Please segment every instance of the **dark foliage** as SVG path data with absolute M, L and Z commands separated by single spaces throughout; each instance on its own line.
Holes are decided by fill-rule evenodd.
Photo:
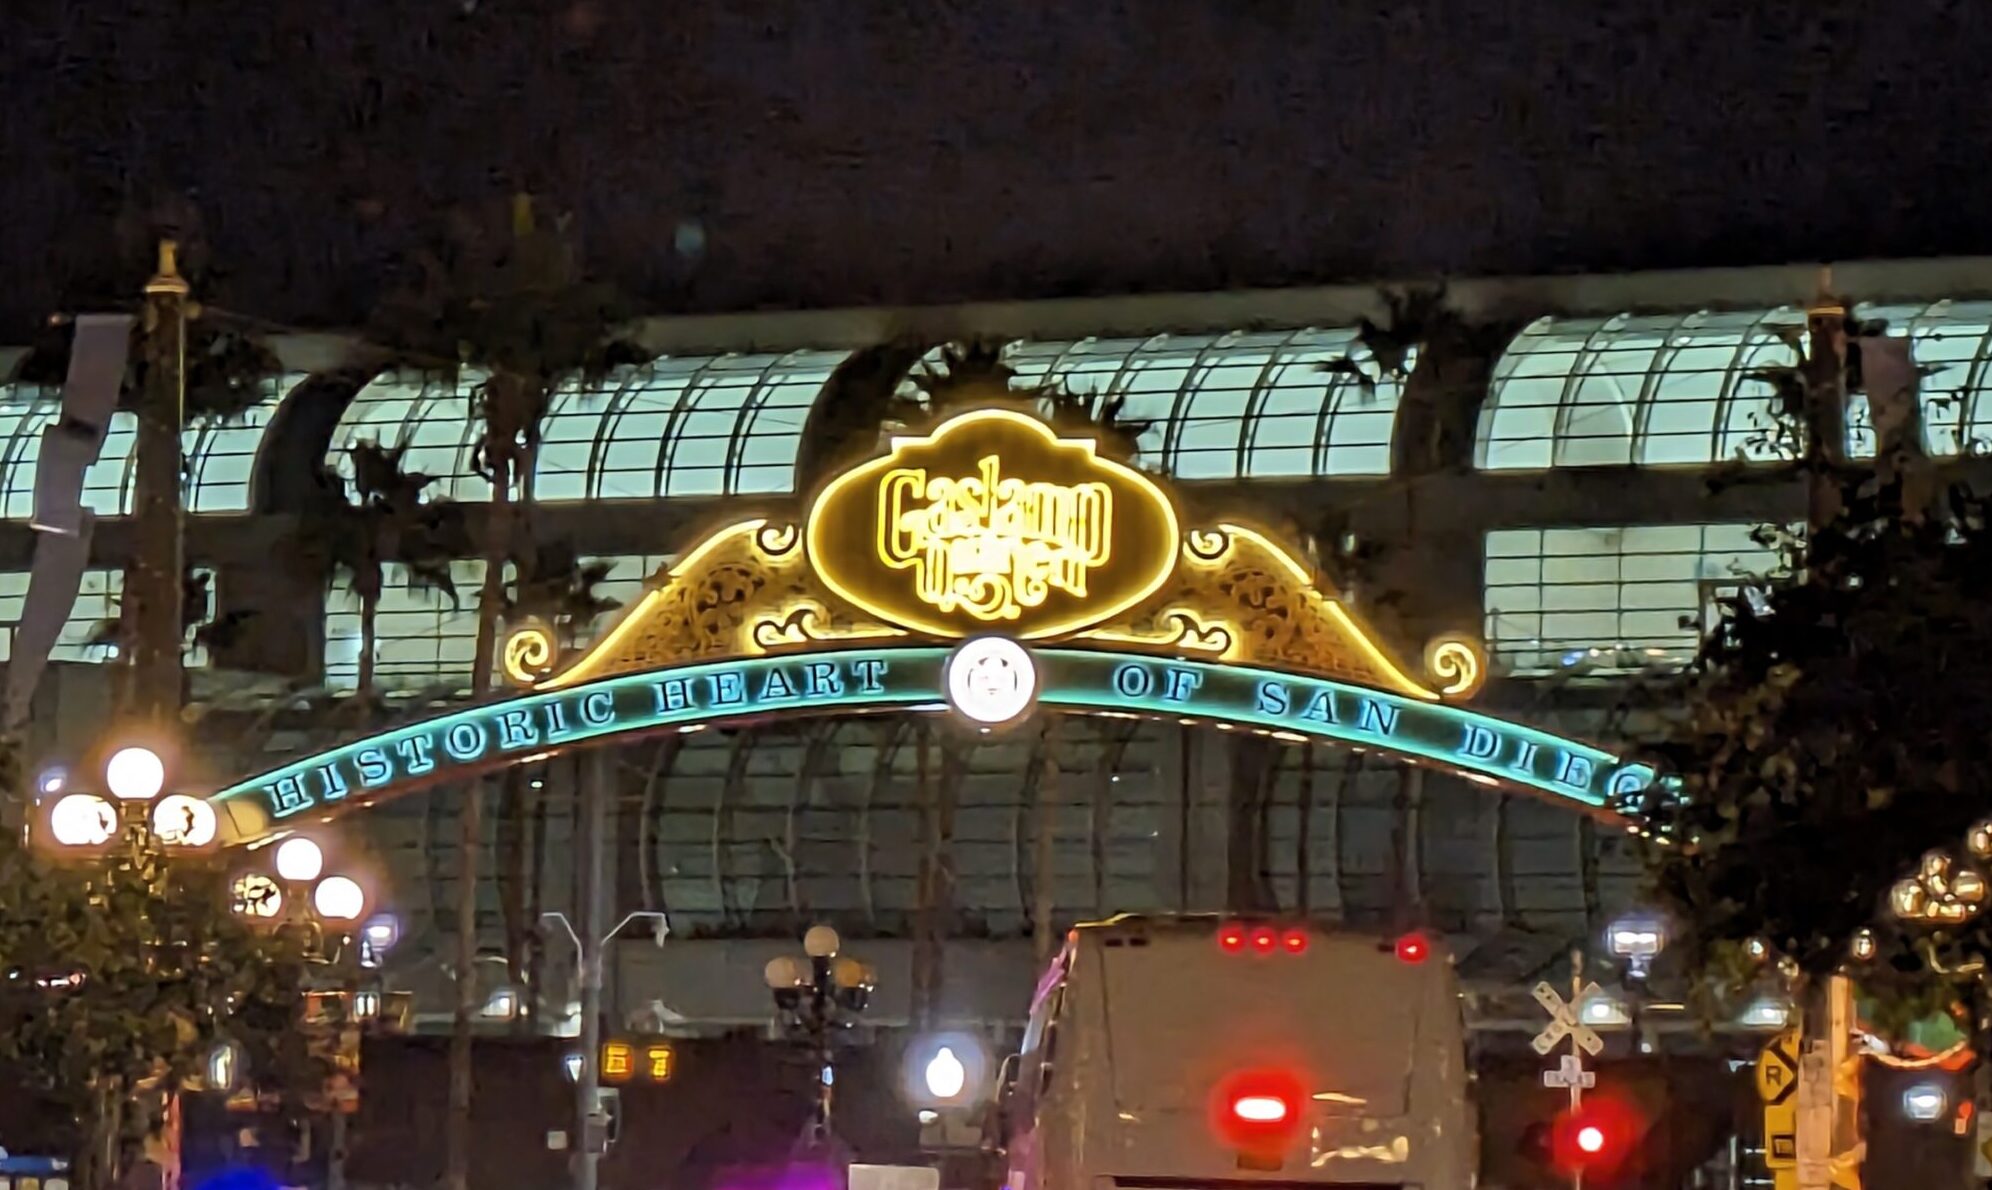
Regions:
M 1879 923 L 1885 895 L 1933 847 L 1958 848 L 1968 827 L 1987 812 L 1983 791 L 1992 787 L 1992 754 L 1984 746 L 1985 723 L 1992 722 L 1992 673 L 1984 662 L 1992 636 L 1992 535 L 1983 501 L 1959 489 L 1931 515 L 1904 514 L 1898 489 L 1848 491 L 1842 516 L 1793 549 L 1793 574 L 1728 600 L 1692 674 L 1688 714 L 1656 758 L 1679 788 L 1652 792 L 1631 808 L 1647 818 L 1656 892 L 1688 925 L 1681 938 L 1696 966 L 1719 966 L 1724 947 L 1761 937 L 1814 975 L 1840 967 L 1855 931 Z M 1885 934 L 1883 961 L 1871 975 L 1917 976 L 1923 963 L 1899 940 Z

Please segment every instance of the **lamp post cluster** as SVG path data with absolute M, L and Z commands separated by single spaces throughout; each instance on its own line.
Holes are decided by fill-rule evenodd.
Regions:
M 778 1022 L 785 1032 L 808 1046 L 817 1076 L 817 1105 L 803 1137 L 805 1149 L 826 1148 L 833 1135 L 831 1123 L 835 1084 L 834 1039 L 837 1033 L 854 1023 L 854 1018 L 865 1010 L 876 978 L 872 967 L 853 956 L 840 954 L 841 940 L 835 928 L 820 924 L 808 930 L 803 940 L 804 956 L 780 955 L 768 961 L 763 974 L 774 1000 Z
M 111 843 L 124 830 L 137 830 L 171 849 L 198 849 L 213 845 L 218 833 L 218 819 L 212 806 L 204 800 L 181 792 L 162 795 L 167 783 L 166 764 L 157 750 L 141 745 L 127 745 L 112 752 L 103 769 L 103 792 L 67 791 L 67 776 L 57 771 L 44 774 L 38 785 L 45 796 L 56 795 L 47 820 L 49 838 L 60 848 L 78 850 L 99 849 Z

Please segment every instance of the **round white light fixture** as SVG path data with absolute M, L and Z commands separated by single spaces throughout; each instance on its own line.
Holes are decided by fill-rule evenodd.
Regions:
M 951 1109 L 975 1103 L 987 1092 L 991 1065 L 986 1040 L 970 1032 L 954 1031 L 918 1037 L 905 1051 L 901 1068 L 901 1088 L 909 1107 Z
M 105 770 L 106 787 L 113 796 L 122 800 L 149 800 L 162 790 L 165 782 L 165 766 L 159 755 L 150 749 L 139 746 L 129 746 L 119 750 L 110 757 Z
M 283 841 L 278 847 L 275 854 L 275 865 L 278 876 L 285 881 L 304 883 L 317 879 L 323 869 L 323 851 L 316 842 L 303 836 L 295 836 Z
M 803 942 L 805 953 L 814 958 L 826 959 L 836 957 L 841 945 L 841 940 L 836 930 L 829 925 L 815 925 L 806 932 Z
M 801 987 L 805 980 L 805 973 L 801 962 L 791 955 L 781 955 L 769 960 L 764 969 L 764 979 L 771 990 L 785 991 Z
M 960 1096 L 966 1085 L 967 1073 L 966 1068 L 950 1047 L 943 1045 L 926 1065 L 924 1073 L 926 1088 L 930 1096 L 938 1100 L 954 1100 Z
M 944 669 L 944 684 L 950 706 L 959 714 L 975 723 L 992 726 L 1010 723 L 1028 711 L 1037 695 L 1038 677 L 1032 656 L 1023 646 L 1008 638 L 991 636 L 967 640 L 949 656 Z
M 38 778 L 37 785 L 39 793 L 46 798 L 60 794 L 66 785 L 67 775 L 66 770 L 60 766 L 52 766 L 42 771 Z
M 319 882 L 313 890 L 313 906 L 318 916 L 330 921 L 353 921 L 359 918 L 365 907 L 365 890 L 354 880 L 344 875 L 333 875 Z
M 51 835 L 59 845 L 77 847 L 100 846 L 110 841 L 117 831 L 118 819 L 116 808 L 105 799 L 89 794 L 69 794 L 59 799 L 50 810 L 49 825 Z
M 249 873 L 237 878 L 231 886 L 232 909 L 239 915 L 259 919 L 276 918 L 282 911 L 284 899 L 281 887 L 273 878 L 260 873 Z
M 184 794 L 173 794 L 160 799 L 152 809 L 152 831 L 164 845 L 178 847 L 202 847 L 214 842 L 218 832 L 218 820 L 214 808 L 205 800 Z

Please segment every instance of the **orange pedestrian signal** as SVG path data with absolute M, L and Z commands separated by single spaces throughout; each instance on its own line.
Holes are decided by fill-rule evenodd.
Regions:
M 647 1076 L 650 1081 L 660 1083 L 668 1081 L 672 1075 L 675 1063 L 674 1051 L 670 1045 L 658 1043 L 646 1046 L 645 1053 Z
M 634 1069 L 634 1048 L 626 1042 L 615 1041 L 604 1044 L 601 1051 L 601 1076 L 606 1081 L 625 1081 L 632 1076 Z

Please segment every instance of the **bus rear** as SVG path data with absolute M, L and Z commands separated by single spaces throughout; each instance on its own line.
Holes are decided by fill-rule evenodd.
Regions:
M 1293 926 L 1194 919 L 1123 919 L 1078 930 L 1041 993 L 1021 1064 L 1015 1107 L 1030 1107 L 1029 1121 L 1012 1109 L 1011 1190 L 1177 1190 L 1228 1185 L 1416 1186 L 1460 1190 L 1472 1184 L 1477 1157 L 1456 985 L 1449 962 L 1422 936 L 1404 942 Z

